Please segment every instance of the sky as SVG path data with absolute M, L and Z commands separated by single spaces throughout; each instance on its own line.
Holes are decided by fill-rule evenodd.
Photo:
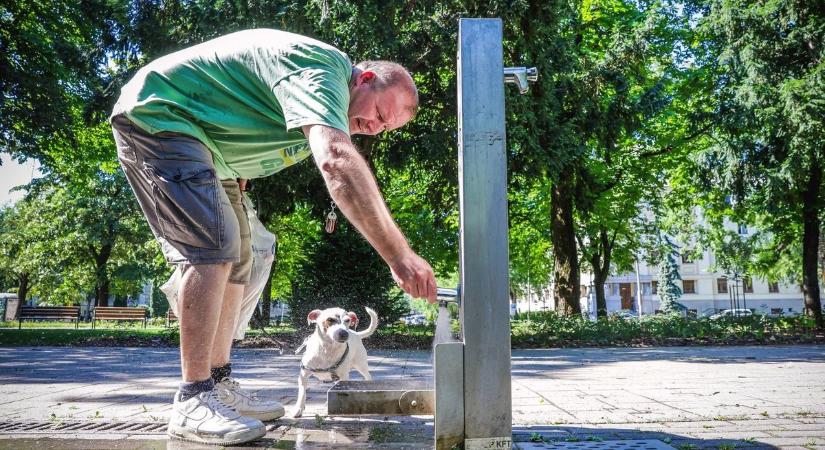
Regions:
M 27 184 L 31 181 L 32 176 L 37 176 L 41 173 L 37 169 L 40 165 L 34 160 L 29 160 L 22 164 L 17 163 L 6 154 L 0 156 L 2 163 L 0 166 L 0 205 L 13 204 L 23 196 L 24 191 L 8 192 L 13 188 L 20 185 Z

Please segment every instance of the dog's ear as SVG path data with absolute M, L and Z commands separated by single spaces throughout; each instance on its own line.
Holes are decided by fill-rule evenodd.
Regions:
M 350 320 L 350 328 L 355 329 L 358 323 L 358 319 L 357 315 L 353 312 L 352 313 L 351 311 L 346 314 L 349 316 Z
M 308 324 L 314 324 L 322 312 L 320 309 L 316 309 L 310 312 L 309 311 L 307 318 Z

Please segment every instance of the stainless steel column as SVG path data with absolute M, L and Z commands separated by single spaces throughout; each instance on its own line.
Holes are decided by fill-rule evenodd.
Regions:
M 458 79 L 459 178 L 461 231 L 460 236 L 461 317 L 464 346 L 464 388 L 465 446 L 467 450 L 486 448 L 510 448 L 512 414 L 511 403 L 507 191 L 505 141 L 504 80 L 502 38 L 502 23 L 500 19 L 461 19 L 459 25 Z

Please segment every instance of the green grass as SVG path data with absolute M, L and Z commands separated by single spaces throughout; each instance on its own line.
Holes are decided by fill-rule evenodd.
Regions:
M 177 345 L 178 341 L 177 329 L 154 328 L 100 328 L 93 330 L 89 328 L 76 329 L 72 328 L 24 328 L 20 330 L 15 328 L 10 329 L 6 328 L 0 329 L 0 346 L 57 346 L 88 345 L 93 341 L 103 345 Z
M 91 324 L 82 322 L 79 329 L 75 329 L 73 324 L 65 322 L 56 321 L 52 322 L 23 322 L 23 329 L 17 329 L 17 322 L 0 322 L 0 346 L 51 346 L 96 345 L 151 346 L 177 346 L 179 342 L 179 335 L 176 323 L 168 328 L 161 324 L 151 325 L 144 329 L 141 323 L 117 322 L 98 322 L 95 330 L 91 329 Z M 287 326 L 267 327 L 266 332 L 270 334 L 287 333 L 295 333 L 294 328 Z M 246 337 L 254 337 L 263 335 L 262 331 L 257 329 L 251 329 L 246 332 Z

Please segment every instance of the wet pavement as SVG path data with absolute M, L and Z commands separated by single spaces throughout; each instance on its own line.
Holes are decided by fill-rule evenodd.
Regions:
M 661 441 L 679 449 L 748 447 L 752 448 L 825 449 L 825 346 L 779 346 L 775 347 L 681 347 L 622 349 L 573 349 L 517 350 L 512 353 L 514 441 L 526 443 L 537 440 L 590 443 L 632 439 Z M 163 431 L 180 371 L 177 349 L 147 348 L 0 347 L 0 449 L 189 449 L 214 448 L 166 440 Z M 269 423 L 267 437 L 241 448 L 432 448 L 432 417 L 327 417 L 325 405 L 327 385 L 312 380 L 303 419 L 282 419 Z M 299 356 L 263 349 L 237 349 L 233 355 L 233 373 L 246 387 L 283 402 L 288 408 L 295 400 Z M 433 374 L 428 351 L 370 351 L 370 366 L 374 378 L 386 380 L 427 379 Z

